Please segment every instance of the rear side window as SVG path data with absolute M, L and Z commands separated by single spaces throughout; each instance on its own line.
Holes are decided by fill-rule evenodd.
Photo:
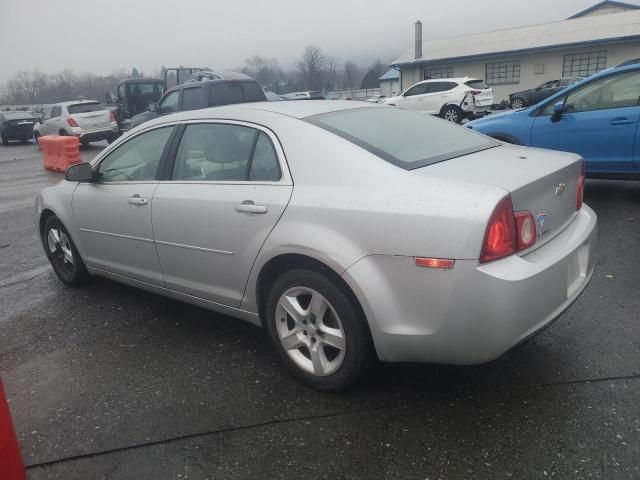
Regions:
M 54 106 L 53 108 L 52 106 L 50 118 L 55 118 L 61 116 L 62 111 L 60 106 Z
M 252 102 L 265 101 L 266 97 L 261 87 L 256 83 L 249 82 L 247 83 L 243 83 L 242 85 L 244 92 L 244 98 L 245 102 Z
M 172 178 L 173 180 L 194 181 L 278 181 L 281 175 L 276 153 L 271 141 L 265 133 L 252 128 L 238 125 L 212 123 L 188 125 L 182 137 L 176 157 Z
M 220 84 L 215 84 L 211 86 L 209 96 L 209 106 L 215 106 L 241 103 L 244 101 L 244 97 L 242 87 L 239 83 L 230 84 L 228 83 L 222 83 Z
M 90 103 L 81 103 L 67 106 L 68 114 L 75 114 L 92 112 L 97 111 L 103 111 L 107 108 L 102 104 L 98 102 L 92 102 Z
M 489 88 L 489 87 L 484 81 L 480 80 L 471 80 L 464 83 L 468 86 L 468 87 L 480 90 L 484 90 Z
M 197 87 L 195 88 L 185 88 L 183 91 L 182 110 L 193 110 L 201 108 L 205 105 L 202 104 L 202 87 Z
M 424 114 L 390 107 L 372 107 L 344 110 L 308 117 L 305 120 L 331 132 L 357 145 L 384 160 L 406 170 L 410 170 L 499 145 L 490 139 L 466 129 Z

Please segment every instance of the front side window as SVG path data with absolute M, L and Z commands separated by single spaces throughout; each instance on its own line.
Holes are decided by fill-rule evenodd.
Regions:
M 595 51 L 576 54 L 569 54 L 564 56 L 562 77 L 587 77 L 605 69 L 607 60 L 607 51 Z
M 195 88 L 185 88 L 183 91 L 182 110 L 191 110 L 198 109 L 202 107 L 202 102 L 201 98 L 202 92 L 202 87 L 197 87 Z
M 162 99 L 160 104 L 159 109 L 161 113 L 166 114 L 175 112 L 179 111 L 179 99 L 180 91 L 174 91 L 169 93 Z
M 138 135 L 120 146 L 115 150 L 107 155 L 101 162 L 98 169 L 98 182 L 146 181 L 155 180 L 159 163 L 168 140 L 174 127 L 162 127 Z
M 380 108 L 356 108 L 307 117 L 306 121 L 331 132 L 357 145 L 384 160 L 406 170 L 410 170 L 489 148 L 497 146 L 496 142 L 469 130 L 420 113 L 399 109 L 382 107 Z
M 172 176 L 172 180 L 195 181 L 278 181 L 281 176 L 276 153 L 271 141 L 265 133 L 253 128 L 237 125 L 211 123 L 188 125 L 185 130 L 178 149 Z
M 45 109 L 43 113 L 42 120 L 45 121 L 51 118 L 52 118 L 52 107 L 49 107 Z
M 408 90 L 405 92 L 404 96 L 407 97 L 411 96 L 420 95 L 427 93 L 430 88 L 429 84 L 425 83 L 423 84 L 419 84 L 412 87 Z
M 51 112 L 51 118 L 56 118 L 60 116 L 62 111 L 60 106 L 53 106 Z
M 486 63 L 486 70 L 485 81 L 487 85 L 499 85 L 516 84 L 520 83 L 520 71 L 521 63 L 519 59 L 514 61 L 509 61 L 490 63 Z
M 580 112 L 637 106 L 639 105 L 640 95 L 640 72 L 630 72 L 603 78 L 593 82 L 569 94 L 565 104 L 565 111 L 570 112 Z

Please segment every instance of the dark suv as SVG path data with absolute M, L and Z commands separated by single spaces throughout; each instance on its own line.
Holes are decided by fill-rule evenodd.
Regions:
M 267 101 L 264 91 L 257 81 L 243 74 L 232 72 L 217 73 L 209 72 L 205 75 L 200 72 L 192 79 L 167 91 L 157 104 L 150 105 L 150 110 L 135 116 L 131 119 L 131 128 L 135 127 L 147 121 L 162 115 L 178 112 L 231 104 L 252 102 Z

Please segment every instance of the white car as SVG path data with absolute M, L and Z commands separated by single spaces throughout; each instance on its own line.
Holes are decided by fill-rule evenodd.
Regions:
M 34 127 L 34 138 L 47 135 L 76 136 L 83 145 L 97 141 L 106 140 L 110 143 L 118 137 L 118 125 L 115 117 L 109 109 L 98 101 L 81 100 L 58 103 L 47 107 L 43 113 L 42 119 Z
M 483 80 L 467 77 L 462 78 L 451 78 L 422 81 L 412 86 L 398 95 L 385 100 L 385 104 L 392 105 L 405 109 L 437 115 L 449 121 L 461 123 L 464 118 L 471 116 L 486 114 L 494 103 L 493 91 Z

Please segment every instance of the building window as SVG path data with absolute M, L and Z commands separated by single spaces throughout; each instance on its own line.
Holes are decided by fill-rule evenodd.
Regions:
M 577 54 L 569 54 L 564 56 L 562 76 L 565 78 L 570 77 L 588 77 L 606 68 L 607 55 L 607 51 L 599 51 L 595 52 L 589 52 Z
M 486 69 L 485 82 L 489 85 L 497 85 L 516 84 L 520 83 L 520 71 L 521 63 L 519 59 L 514 61 L 510 61 L 490 63 L 486 63 Z
M 434 79 L 453 78 L 454 73 L 453 71 L 453 67 L 445 67 L 441 68 L 435 69 L 430 69 L 424 70 L 424 80 Z

